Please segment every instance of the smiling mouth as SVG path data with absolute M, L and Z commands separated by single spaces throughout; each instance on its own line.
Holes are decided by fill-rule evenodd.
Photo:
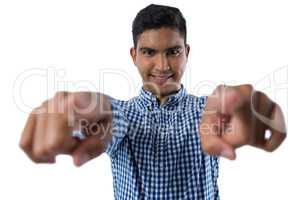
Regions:
M 159 85 L 163 85 L 165 83 L 171 78 L 175 75 L 174 74 L 166 75 L 156 75 L 150 74 L 150 79 L 154 82 Z

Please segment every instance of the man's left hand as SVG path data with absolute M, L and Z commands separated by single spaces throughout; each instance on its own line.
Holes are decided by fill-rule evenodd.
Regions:
M 212 95 L 207 97 L 206 105 L 199 126 L 202 148 L 206 154 L 222 156 L 232 160 L 236 158 L 235 149 L 245 145 L 251 145 L 265 150 L 271 152 L 279 147 L 286 137 L 286 127 L 283 113 L 279 105 L 272 101 L 263 93 L 259 91 L 255 91 L 251 85 L 243 85 L 239 86 L 220 86 L 214 91 Z

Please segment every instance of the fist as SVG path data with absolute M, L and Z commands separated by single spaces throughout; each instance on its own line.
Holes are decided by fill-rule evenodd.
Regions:
M 91 159 L 98 156 L 105 150 L 105 146 L 111 137 L 110 131 L 109 127 L 111 123 L 111 108 L 107 97 L 99 93 L 83 92 L 74 93 L 64 92 L 59 92 L 52 98 L 46 101 L 40 106 L 34 109 L 29 116 L 20 140 L 20 147 L 34 163 L 54 163 L 56 155 L 63 154 L 72 155 L 75 165 L 79 166 Z M 71 135 L 74 130 L 78 130 L 84 132 L 86 136 L 86 140 L 79 140 Z M 91 127 L 96 125 L 99 125 L 94 132 Z M 106 127 L 102 129 L 98 127 Z
M 206 105 L 199 125 L 199 129 L 201 140 L 202 149 L 208 154 L 222 156 L 232 160 L 236 158 L 235 149 L 245 145 L 250 145 L 270 152 L 273 151 L 279 147 L 286 137 L 286 129 L 284 117 L 282 112 L 280 106 L 271 100 L 263 93 L 259 91 L 255 91 L 251 85 L 243 85 L 239 86 L 219 86 L 207 99 Z

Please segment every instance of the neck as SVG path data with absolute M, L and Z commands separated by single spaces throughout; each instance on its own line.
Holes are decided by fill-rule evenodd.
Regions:
M 165 104 L 167 100 L 170 95 L 164 96 L 162 96 L 156 95 L 159 105 L 161 105 Z
M 143 89 L 147 91 L 152 93 L 152 94 L 156 96 L 157 102 L 158 100 L 159 105 L 162 105 L 166 103 L 169 97 L 170 96 L 178 92 L 179 92 L 179 91 L 181 88 L 181 84 L 177 87 L 179 88 L 177 88 L 171 92 L 167 94 L 156 93 L 156 94 L 152 92 L 151 88 L 146 88 L 148 87 L 143 86 Z
M 162 105 L 166 103 L 169 97 L 170 96 L 176 93 L 180 90 L 180 88 L 176 90 L 175 90 L 172 92 L 166 95 L 157 94 L 156 97 L 158 101 L 159 105 Z

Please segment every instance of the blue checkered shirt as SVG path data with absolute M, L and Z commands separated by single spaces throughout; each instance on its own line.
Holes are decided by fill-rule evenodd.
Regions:
M 205 104 L 206 97 L 198 97 L 188 94 L 183 85 L 180 90 L 175 94 L 169 97 L 166 103 L 162 105 L 159 104 L 155 96 L 142 88 L 138 96 L 127 101 L 116 100 L 110 96 L 113 114 L 113 136 L 111 141 L 106 150 L 111 159 L 114 190 L 114 195 L 116 200 L 154 199 L 179 200 L 184 199 L 219 200 L 219 195 L 217 183 L 218 173 L 218 158 L 214 156 L 210 156 L 204 153 L 201 149 L 200 137 L 198 126 Z

